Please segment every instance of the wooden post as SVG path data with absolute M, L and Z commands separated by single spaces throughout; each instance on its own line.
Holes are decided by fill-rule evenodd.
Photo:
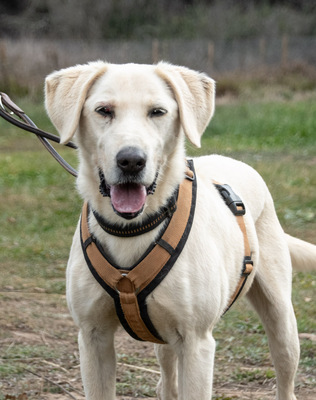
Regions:
M 154 39 L 152 42 L 152 60 L 153 64 L 154 64 L 159 62 L 159 43 L 158 39 Z
M 7 49 L 4 40 L 0 40 L 0 80 L 9 82 L 8 64 L 7 59 Z
M 48 45 L 47 50 L 47 58 L 51 67 L 56 70 L 59 69 L 59 59 L 57 49 L 52 45 L 49 47 Z
M 281 66 L 286 66 L 288 62 L 288 37 L 287 35 L 283 35 L 282 37 L 281 48 Z
M 168 60 L 169 58 L 169 47 L 168 42 L 169 41 L 165 40 L 162 43 L 162 54 L 160 54 L 158 62 L 159 61 L 164 60 Z
M 259 56 L 260 64 L 265 64 L 266 58 L 266 39 L 263 37 L 261 37 L 259 43 Z
M 212 72 L 214 67 L 214 62 L 215 50 L 215 46 L 213 41 L 209 41 L 208 43 L 207 50 L 207 63 L 209 71 Z

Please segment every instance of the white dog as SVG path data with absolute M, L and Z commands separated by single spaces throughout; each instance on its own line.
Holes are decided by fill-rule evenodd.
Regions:
M 67 272 L 67 299 L 70 311 L 80 330 L 79 337 L 81 368 L 86 397 L 90 400 L 115 400 L 115 369 L 116 359 L 113 338 L 120 321 L 133 336 L 156 341 L 156 352 L 161 368 L 161 379 L 158 386 L 158 398 L 165 400 L 209 400 L 212 395 L 212 376 L 215 347 L 212 330 L 236 294 L 236 288 L 247 296 L 261 318 L 267 334 L 277 377 L 277 400 L 294 400 L 294 380 L 299 358 L 299 344 L 296 322 L 291 301 L 291 258 L 294 268 L 313 269 L 316 263 L 316 247 L 285 234 L 278 221 L 271 196 L 263 180 L 252 168 L 238 161 L 215 155 L 194 159 L 195 172 L 186 172 L 185 135 L 195 146 L 200 146 L 200 139 L 214 112 L 215 84 L 209 77 L 186 68 L 162 63 L 155 65 L 115 65 L 99 62 L 64 69 L 50 74 L 46 80 L 46 108 L 64 143 L 75 137 L 80 161 L 77 184 L 81 196 L 88 205 L 82 216 L 83 226 L 78 225 L 73 241 Z M 229 194 L 235 199 L 236 192 L 247 209 L 240 224 L 223 199 L 213 181 L 230 185 L 234 192 Z M 189 194 L 192 184 L 197 184 L 197 195 L 190 210 L 186 195 L 178 192 L 181 183 L 187 184 Z M 174 256 L 177 245 L 163 235 L 169 223 L 175 225 L 181 245 Z M 253 269 L 246 282 L 240 277 L 244 260 L 253 261 Z M 138 266 L 154 246 L 160 251 L 137 273 Z M 194 214 L 189 228 L 184 235 L 178 225 Z M 157 281 L 148 285 L 150 274 L 159 276 Z M 154 270 L 164 256 L 162 272 Z M 170 257 L 174 266 L 164 269 Z M 247 231 L 242 233 L 242 223 Z

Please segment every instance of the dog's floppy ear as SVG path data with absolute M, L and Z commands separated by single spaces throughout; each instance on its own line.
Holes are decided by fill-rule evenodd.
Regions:
M 82 109 L 87 96 L 88 91 L 97 78 L 101 76 L 106 71 L 107 65 L 106 63 L 100 61 L 63 69 L 59 71 L 54 72 L 48 76 L 45 81 L 45 104 L 48 115 L 60 134 L 62 144 L 69 142 L 77 130 Z
M 189 69 L 185 67 L 174 66 L 168 63 L 160 62 L 157 66 L 157 72 L 160 77 L 165 80 L 173 92 L 179 108 L 180 118 L 184 132 L 193 145 L 201 147 L 201 137 L 214 113 L 215 107 L 215 81 L 206 75 Z

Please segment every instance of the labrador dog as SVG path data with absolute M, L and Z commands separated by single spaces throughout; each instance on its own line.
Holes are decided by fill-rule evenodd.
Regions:
M 77 187 L 84 201 L 89 205 L 88 226 L 92 239 L 115 268 L 130 271 L 158 239 L 170 221 L 169 216 L 149 230 L 135 236 L 121 237 L 103 229 L 101 221 L 124 230 L 136 225 L 140 227 L 154 215 L 159 215 L 185 178 L 186 170 L 185 137 L 196 146 L 200 146 L 201 137 L 214 112 L 215 82 L 206 75 L 186 68 L 162 62 L 155 65 L 124 64 L 116 65 L 98 61 L 53 72 L 46 79 L 46 109 L 61 138 L 61 143 L 66 143 L 74 138 L 78 146 L 79 164 Z M 286 235 L 280 226 L 271 196 L 262 178 L 250 167 L 238 161 L 217 155 L 194 158 L 194 178 L 198 184 L 194 216 L 186 242 L 169 272 L 147 296 L 145 302 L 148 318 L 164 344 L 154 344 L 161 369 L 161 377 L 156 391 L 160 400 L 210 400 L 212 395 L 212 381 L 215 346 L 212 330 L 226 309 L 239 282 L 245 249 L 243 234 L 235 218 L 212 181 L 230 185 L 246 207 L 244 221 L 253 263 L 253 269 L 241 291 L 249 300 L 259 314 L 268 336 L 270 349 L 276 371 L 278 400 L 295 400 L 294 379 L 299 359 L 299 344 L 296 321 L 291 301 L 292 266 L 299 269 L 316 269 L 316 246 Z M 67 271 L 67 302 L 74 321 L 78 325 L 81 370 L 86 398 L 90 400 L 115 400 L 116 358 L 114 344 L 114 335 L 120 323 L 112 296 L 105 290 L 88 267 L 81 243 L 80 223 L 74 236 Z

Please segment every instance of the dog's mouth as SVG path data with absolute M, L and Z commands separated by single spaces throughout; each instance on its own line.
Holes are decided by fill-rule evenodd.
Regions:
M 158 175 L 158 171 L 157 173 L 154 182 L 148 187 L 139 183 L 133 182 L 128 182 L 115 185 L 108 185 L 105 179 L 103 172 L 99 170 L 100 183 L 99 190 L 103 197 L 110 197 L 112 207 L 115 213 L 124 218 L 129 220 L 137 217 L 143 212 L 146 201 L 148 195 L 154 194 L 156 187 L 156 183 Z

